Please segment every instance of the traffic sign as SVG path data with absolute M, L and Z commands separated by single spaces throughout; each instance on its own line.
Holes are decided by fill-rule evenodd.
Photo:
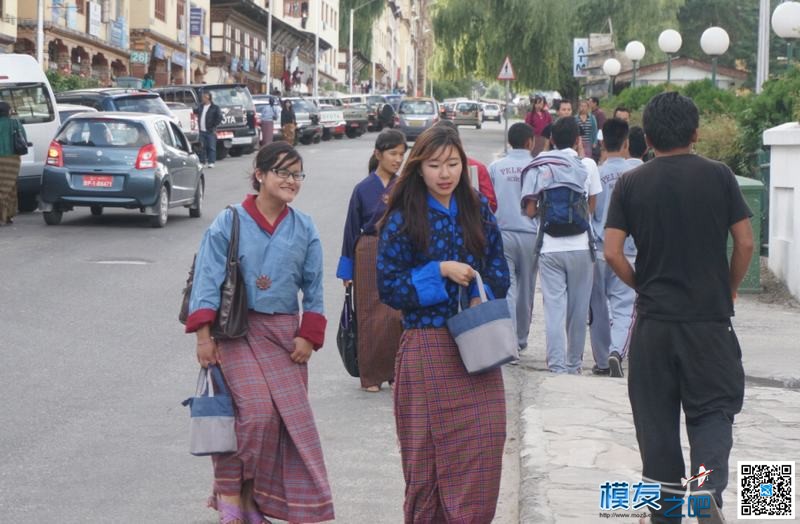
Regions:
M 505 60 L 497 77 L 497 80 L 514 80 L 516 79 L 514 71 L 509 56 L 506 56 Z

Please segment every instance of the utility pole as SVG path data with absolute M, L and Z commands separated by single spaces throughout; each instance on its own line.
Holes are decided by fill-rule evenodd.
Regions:
M 268 6 L 267 38 L 266 55 L 266 93 L 270 95 L 272 76 L 271 68 L 272 46 L 272 0 L 268 0 Z
M 37 19 L 37 60 L 39 63 L 41 68 L 44 69 L 44 12 L 45 4 L 44 0 L 38 0 L 37 5 L 38 18 Z
M 184 71 L 185 79 L 184 84 L 188 85 L 192 83 L 191 66 L 191 33 L 190 20 L 191 2 L 187 1 L 184 5 L 184 22 L 185 44 L 185 51 L 186 55 L 185 58 Z
M 318 71 L 319 67 L 319 37 L 321 21 L 321 4 L 322 0 L 316 0 L 315 27 L 316 27 L 315 34 L 315 62 L 313 70 L 313 97 L 318 98 L 318 89 L 319 75 Z
M 756 93 L 760 93 L 762 89 L 762 85 L 767 79 L 769 75 L 769 51 L 770 29 L 770 0 L 760 0 L 758 34 L 757 69 L 755 87 Z

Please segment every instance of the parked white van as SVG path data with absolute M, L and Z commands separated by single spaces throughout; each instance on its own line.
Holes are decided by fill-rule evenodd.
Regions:
M 31 55 L 17 54 L 0 54 L 0 100 L 9 103 L 11 107 L 11 116 L 18 119 L 23 124 L 29 142 L 33 144 L 27 155 L 22 157 L 18 185 L 19 207 L 21 211 L 34 211 L 37 207 L 37 196 L 40 190 L 42 173 L 49 145 L 61 124 L 56 108 L 55 98 L 48 80 L 38 62 Z

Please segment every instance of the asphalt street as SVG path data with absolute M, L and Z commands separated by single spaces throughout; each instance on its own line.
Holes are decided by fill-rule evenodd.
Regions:
M 39 213 L 20 215 L 13 226 L 0 228 L 0 347 L 5 359 L 0 369 L 0 453 L 0 513 L 4 522 L 217 522 L 215 513 L 205 507 L 212 476 L 210 460 L 188 454 L 188 410 L 179 403 L 193 393 L 198 368 L 194 355 L 194 337 L 185 335 L 177 319 L 186 274 L 205 228 L 227 204 L 240 202 L 250 189 L 248 175 L 255 155 L 223 160 L 206 173 L 206 197 L 203 217 L 193 220 L 185 208 L 172 209 L 166 229 L 150 229 L 146 217 L 135 212 L 109 210 L 95 218 L 86 207 L 65 214 L 61 226 L 46 226 Z M 308 177 L 294 206 L 312 215 L 322 237 L 325 256 L 325 304 L 329 323 L 325 347 L 310 360 L 310 392 L 334 494 L 337 523 L 401 523 L 404 488 L 389 390 L 367 395 L 343 369 L 334 343 L 344 290 L 335 275 L 346 209 L 353 186 L 367 174 L 367 163 L 376 134 L 300 147 Z M 517 522 L 518 457 L 515 436 L 514 373 L 508 375 L 510 427 L 503 491 L 496 522 Z M 502 125 L 486 123 L 483 130 L 460 129 L 469 155 L 489 164 L 502 148 Z

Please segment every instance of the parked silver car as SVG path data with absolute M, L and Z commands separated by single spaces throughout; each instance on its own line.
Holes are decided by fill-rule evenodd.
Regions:
M 431 127 L 440 120 L 439 114 L 438 103 L 433 98 L 405 98 L 400 102 L 398 111 L 399 121 L 399 128 L 406 136 L 410 140 L 415 140 L 422 132 Z
M 78 114 L 66 121 L 61 127 L 49 147 L 42 179 L 40 198 L 44 219 L 49 226 L 61 223 L 63 213 L 79 206 L 89 206 L 93 215 L 100 215 L 105 207 L 137 209 L 150 216 L 151 225 L 158 228 L 166 225 L 170 207 L 188 207 L 190 217 L 201 217 L 204 189 L 204 177 L 200 162 L 183 133 L 170 117 L 165 115 L 119 112 L 100 112 L 92 114 Z

